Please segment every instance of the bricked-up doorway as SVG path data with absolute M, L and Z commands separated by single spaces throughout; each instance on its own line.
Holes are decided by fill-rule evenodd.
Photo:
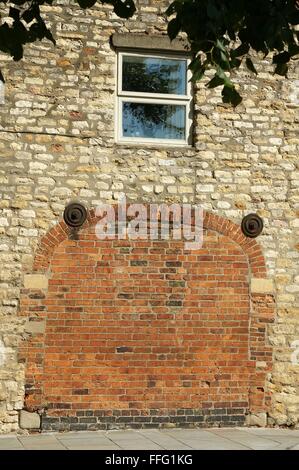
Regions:
M 272 352 L 267 342 L 267 324 L 273 320 L 273 294 L 260 292 L 259 286 L 265 282 L 266 272 L 262 252 L 256 241 L 245 238 L 237 225 L 218 216 L 206 213 L 204 220 L 204 245 L 198 251 L 184 251 L 184 241 L 164 240 L 97 240 L 95 233 L 96 217 L 90 210 L 88 221 L 79 233 L 78 240 L 72 240 L 67 226 L 62 221 L 42 238 L 35 260 L 34 273 L 26 276 L 22 296 L 20 314 L 28 317 L 27 330 L 32 332 L 20 349 L 20 360 L 26 361 L 26 385 L 25 408 L 30 411 L 38 410 L 42 415 L 42 429 L 98 429 L 114 426 L 130 425 L 136 427 L 174 423 L 180 425 L 239 425 L 244 423 L 246 413 L 267 411 L 270 397 L 265 391 L 265 376 L 271 367 Z

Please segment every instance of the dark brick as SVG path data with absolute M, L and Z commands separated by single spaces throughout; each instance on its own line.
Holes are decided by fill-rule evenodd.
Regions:
M 61 417 L 60 419 L 61 423 L 66 423 L 68 424 L 73 423 L 77 423 L 79 422 L 79 418 L 75 417 Z
M 71 408 L 71 404 L 69 403 L 56 403 L 55 406 L 55 408 L 60 409 L 69 409 Z
M 184 281 L 169 281 L 169 286 L 172 287 L 184 287 L 186 286 L 186 282 Z
M 130 263 L 131 266 L 147 266 L 148 264 L 148 262 L 144 260 L 131 260 Z
M 152 417 L 152 422 L 155 423 L 166 423 L 170 422 L 170 417 L 168 416 L 156 416 Z
M 195 416 L 187 416 L 186 419 L 187 422 L 202 422 L 204 421 L 204 417 L 203 416 L 199 416 L 197 415 Z
M 155 423 L 144 423 L 143 427 L 147 429 L 156 428 L 157 428 L 157 424 Z
M 172 416 L 174 417 L 170 417 L 170 422 L 179 423 L 187 422 L 186 421 L 186 416 Z
M 58 419 L 60 418 L 54 417 L 46 417 L 42 416 L 41 419 L 42 423 L 47 423 L 47 424 L 51 423 L 55 423 L 60 420 Z
M 131 347 L 125 346 L 121 346 L 116 348 L 116 352 L 119 353 L 132 352 L 133 350 L 133 348 Z
M 89 390 L 87 389 L 74 389 L 73 391 L 72 389 L 72 394 L 75 395 L 87 395 L 89 394 Z
M 129 299 L 133 299 L 134 297 L 132 293 L 119 293 L 117 297 L 120 298 Z
M 146 423 L 151 422 L 152 418 L 149 416 L 135 416 L 133 419 L 134 422 L 141 423 Z M 155 419 L 154 417 L 153 419 Z
M 104 416 L 100 418 L 100 421 L 103 423 L 114 423 L 116 421 L 116 417 L 114 416 Z M 99 418 L 98 419 L 99 421 Z
M 225 415 L 226 413 L 226 409 L 212 409 L 211 411 L 211 415 Z
M 28 297 L 31 299 L 43 299 L 45 298 L 45 294 L 41 292 L 39 293 L 34 293 L 29 295 Z
M 87 430 L 87 424 L 85 423 L 74 423 L 73 425 L 73 422 L 70 426 L 70 429 L 74 431 L 82 431 Z
M 79 423 L 96 423 L 97 421 L 98 420 L 94 417 L 81 417 L 83 418 L 79 418 Z
M 132 420 L 133 419 L 129 416 L 120 416 L 119 418 L 118 416 L 116 421 L 119 423 L 130 423 Z
M 166 302 L 166 305 L 169 306 L 174 306 L 172 307 L 178 306 L 182 306 L 182 301 L 174 300 L 173 300 Z

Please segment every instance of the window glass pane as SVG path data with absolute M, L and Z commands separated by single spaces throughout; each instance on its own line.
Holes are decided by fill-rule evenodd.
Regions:
M 122 91 L 128 91 L 152 93 L 175 94 L 186 95 L 186 81 L 187 61 L 183 59 L 172 59 L 149 57 L 123 56 L 122 85 Z
M 185 139 L 185 132 L 186 110 L 185 106 L 181 105 L 158 104 L 134 102 L 123 102 L 122 116 L 123 120 L 123 137 L 147 138 L 168 139 Z

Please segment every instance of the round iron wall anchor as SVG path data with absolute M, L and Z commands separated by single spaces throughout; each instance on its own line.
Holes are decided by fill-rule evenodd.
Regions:
M 245 216 L 242 221 L 241 226 L 242 231 L 245 236 L 251 238 L 255 238 L 260 235 L 263 229 L 263 220 L 257 214 L 253 213 Z
M 71 227 L 75 228 L 79 228 L 83 225 L 87 218 L 87 211 L 85 207 L 80 203 L 71 203 L 66 206 L 66 207 L 64 211 L 63 217 L 66 224 Z

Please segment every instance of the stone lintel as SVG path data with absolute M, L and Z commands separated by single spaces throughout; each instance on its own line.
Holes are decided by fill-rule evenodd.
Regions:
M 173 52 L 190 52 L 190 45 L 188 41 L 184 39 L 175 39 L 171 42 L 168 36 L 155 36 L 142 34 L 122 33 L 114 33 L 111 38 L 112 44 L 115 48 L 143 49 L 152 50 L 161 50 Z

